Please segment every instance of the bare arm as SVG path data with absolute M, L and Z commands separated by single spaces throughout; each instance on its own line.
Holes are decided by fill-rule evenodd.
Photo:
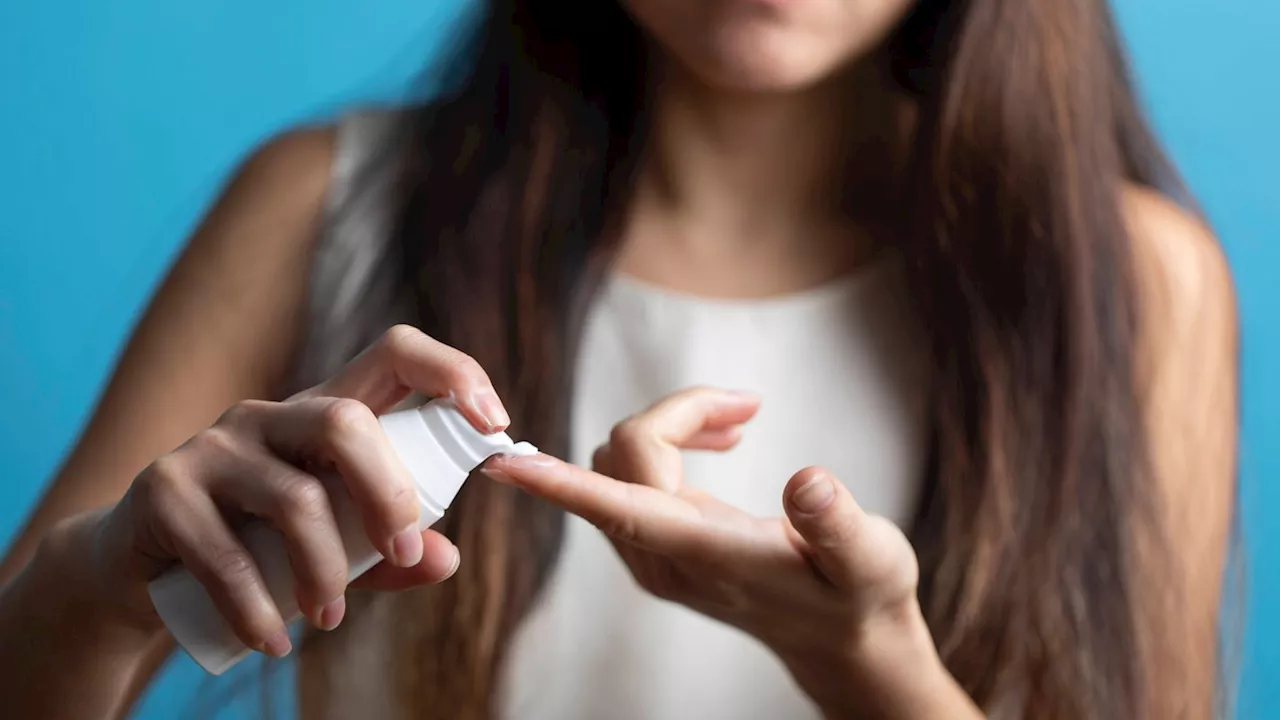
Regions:
M 55 705 L 39 708 L 34 717 L 106 717 L 123 713 L 132 695 L 168 651 L 163 638 L 133 634 L 99 623 L 79 593 L 88 591 L 60 549 L 74 544 L 68 537 L 87 532 L 81 522 L 59 531 L 27 573 L 19 574 L 54 526 L 62 519 L 118 501 L 141 469 L 214 421 L 222 411 L 243 398 L 266 398 L 278 388 L 299 335 L 310 250 L 327 192 L 333 142 L 332 131 L 320 129 L 291 132 L 262 147 L 242 167 L 192 239 L 137 328 L 84 435 L 0 567 L 0 582 L 8 583 L 0 597 L 1 674 L 41 683 L 39 696 Z
M 0 591 L 0 684 L 7 716 L 75 720 L 122 717 L 168 652 L 171 641 L 153 627 L 123 623 L 107 616 L 98 584 L 91 579 L 83 549 L 95 543 L 96 512 L 56 526 L 47 533 L 31 562 Z
M 1214 698 L 1219 685 L 1218 620 L 1234 512 L 1237 434 L 1238 348 L 1236 308 L 1229 268 L 1214 236 L 1202 223 L 1167 200 L 1149 191 L 1134 190 L 1125 196 L 1125 208 L 1135 245 L 1144 324 L 1141 365 L 1153 468 L 1161 488 L 1159 548 L 1154 548 L 1152 577 L 1140 580 L 1152 596 L 1146 604 L 1146 666 L 1153 691 L 1150 717 L 1215 718 Z
M 249 158 L 198 230 L 140 322 L 84 434 L 0 566 L 0 583 L 13 577 L 31 557 L 40 539 L 57 520 L 119 500 L 133 477 L 150 462 L 214 420 L 221 411 L 239 399 L 264 397 L 274 391 L 286 368 L 298 334 L 310 247 L 327 188 L 333 132 L 307 129 L 279 137 Z

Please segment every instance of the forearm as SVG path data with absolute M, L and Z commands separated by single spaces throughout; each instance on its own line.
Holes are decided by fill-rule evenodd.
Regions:
M 937 718 L 963 720 L 983 718 L 983 714 L 942 663 L 923 620 L 914 608 L 906 617 L 883 624 L 867 633 L 854 651 L 834 657 L 791 664 L 793 674 L 802 687 L 829 720 L 930 720 Z
M 903 668 L 901 673 L 889 678 L 881 677 L 875 683 L 858 682 L 817 690 L 812 694 L 827 720 L 930 720 L 938 718 L 953 720 L 975 720 L 985 717 L 942 664 L 925 662 L 914 668 Z
M 167 646 L 167 639 L 159 630 L 109 619 L 93 585 L 61 547 L 42 547 L 24 571 L 0 591 L 0 697 L 4 698 L 6 716 L 55 720 L 122 717 L 147 672 Z M 66 548 L 69 543 L 53 543 Z

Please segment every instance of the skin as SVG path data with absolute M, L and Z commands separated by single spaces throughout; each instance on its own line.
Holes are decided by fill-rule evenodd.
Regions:
M 121 716 L 170 646 L 145 598 L 145 581 L 174 559 L 195 566 L 247 643 L 279 655 L 281 626 L 251 567 L 237 561 L 226 516 L 265 514 L 290 531 L 301 605 L 313 623 L 326 628 L 341 620 L 340 556 L 330 518 L 307 473 L 318 462 L 336 466 L 365 511 L 370 539 L 392 559 L 361 580 L 374 588 L 394 589 L 445 578 L 457 564 L 456 549 L 432 532 L 395 544 L 417 510 L 402 497 L 403 473 L 371 418 L 409 390 L 471 398 L 467 414 L 483 430 L 506 424 L 482 372 L 461 355 L 409 329 L 399 329 L 333 380 L 279 404 L 245 399 L 277 397 L 300 333 L 309 254 L 321 217 L 333 155 L 332 129 L 289 132 L 248 159 L 201 226 L 137 329 L 85 434 L 3 565 L 0 623 L 1 656 L 0 694 L 18 717 L 91 718 Z M 741 627 L 777 652 L 803 689 L 832 717 L 851 717 L 870 706 L 888 717 L 965 717 L 979 714 L 942 667 L 914 600 L 915 557 L 896 527 L 859 511 L 855 500 L 821 468 L 798 471 L 782 496 L 783 518 L 755 519 L 680 485 L 679 447 L 728 448 L 755 408 L 753 397 L 700 389 L 676 395 L 620 425 L 590 472 L 543 456 L 491 460 L 489 473 L 589 518 L 611 537 L 634 574 L 651 591 Z M 810 287 L 863 263 L 875 248 L 870 234 L 850 224 L 832 201 L 831 149 L 847 141 L 837 120 L 853 86 L 868 113 L 889 112 L 894 100 L 871 82 L 844 74 L 852 61 L 877 43 L 910 6 L 910 2 L 773 4 L 631 0 L 627 7 L 669 53 L 657 107 L 654 145 L 625 234 L 618 271 L 683 292 L 720 297 L 758 297 Z M 1167 536 L 1178 541 L 1184 627 L 1165 629 L 1180 656 L 1204 662 L 1197 678 L 1212 679 L 1218 599 L 1232 516 L 1236 409 L 1236 313 L 1227 265 L 1208 229 L 1161 196 L 1130 187 L 1119 196 L 1133 235 L 1146 314 L 1139 363 Z M 806 509 L 810 481 L 831 490 L 831 499 Z M 223 553 L 209 553 L 208 538 L 222 543 Z
M 488 476 L 549 500 L 590 521 L 607 535 L 641 587 L 660 598 L 680 603 L 754 635 L 782 659 L 798 682 L 830 717 L 865 716 L 871 707 L 890 717 L 982 717 L 980 713 L 941 665 L 916 601 L 918 567 L 912 547 L 900 529 L 885 518 L 864 514 L 843 484 L 820 467 L 802 469 L 789 480 L 782 494 L 786 517 L 756 518 L 681 482 L 681 450 L 729 450 L 740 438 L 740 425 L 755 415 L 760 399 L 741 392 L 699 387 L 668 397 L 615 427 L 609 442 L 595 451 L 592 472 L 543 455 L 495 457 L 485 465 Z

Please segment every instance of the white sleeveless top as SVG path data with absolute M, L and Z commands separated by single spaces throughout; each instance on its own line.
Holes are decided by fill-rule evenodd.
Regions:
M 891 256 L 851 276 L 809 291 L 762 300 L 724 301 L 682 295 L 621 276 L 609 279 L 590 311 L 578 358 L 577 385 L 572 399 L 571 462 L 586 465 L 614 424 L 673 391 L 699 384 L 751 390 L 764 398 L 759 414 L 746 426 L 741 445 L 723 454 L 687 453 L 684 480 L 743 510 L 762 515 L 780 515 L 782 488 L 794 472 L 808 465 L 824 465 L 846 484 L 865 510 L 905 524 L 918 504 L 924 457 L 925 407 L 921 337 L 904 304 L 897 261 Z M 641 720 L 818 718 L 818 713 L 766 647 L 740 631 L 684 608 L 649 596 L 636 585 L 606 539 L 588 523 L 570 515 L 559 561 L 536 606 L 518 631 L 502 678 L 500 704 L 503 717 L 524 720 Z M 309 380 L 333 366 L 333 352 L 350 353 L 381 314 L 383 327 L 396 318 L 389 306 L 370 314 L 367 290 L 389 280 L 375 271 L 386 243 L 386 207 L 373 202 L 326 231 L 316 255 L 311 318 L 312 330 L 300 377 Z M 353 115 L 341 124 L 334 198 L 342 200 L 354 170 L 371 151 L 389 121 L 386 114 Z M 391 618 L 361 618 L 360 647 L 349 659 L 368 677 Z M 381 716 L 366 689 L 364 696 L 335 704 L 331 717 Z M 341 683 L 342 670 L 336 667 L 329 676 Z M 362 332 L 350 328 L 352 322 L 366 323 Z

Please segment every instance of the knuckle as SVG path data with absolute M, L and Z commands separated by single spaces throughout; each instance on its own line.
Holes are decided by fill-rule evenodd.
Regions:
M 215 426 L 202 431 L 193 438 L 192 444 L 199 452 L 223 456 L 231 456 L 240 452 L 240 442 L 234 433 L 220 426 Z
M 157 483 L 148 485 L 141 485 L 135 488 L 135 506 L 140 513 L 140 517 L 155 523 L 158 527 L 170 529 L 178 527 L 191 504 L 187 492 L 175 483 Z
M 321 423 L 325 440 L 332 444 L 362 433 L 368 428 L 370 422 L 376 422 L 372 412 L 367 406 L 356 400 L 343 398 L 334 400 L 326 405 L 322 411 Z
M 342 595 L 349 583 L 346 565 L 331 555 L 320 555 L 304 561 L 296 565 L 297 569 L 296 573 L 300 602 L 304 604 L 328 602 Z M 291 558 L 292 563 L 298 562 Z
M 411 511 L 416 507 L 417 501 L 417 495 L 413 488 L 408 485 L 403 483 L 399 483 L 390 491 L 387 503 L 394 511 L 402 513 L 407 513 Z
M 157 459 L 141 473 L 136 478 L 130 490 L 136 502 L 161 516 L 168 516 L 184 505 L 183 499 L 190 481 L 186 464 L 177 453 L 171 453 Z
M 459 351 L 452 354 L 443 371 L 444 378 L 447 384 L 452 387 L 463 387 L 477 383 L 486 383 L 485 375 L 479 363 L 470 356 Z
M 592 469 L 597 472 L 607 475 L 611 475 L 611 466 L 610 459 L 611 451 L 608 444 L 598 447 L 593 453 L 591 461 Z
M 250 585 L 254 583 L 256 570 L 253 560 L 245 551 L 238 549 L 225 549 L 216 552 L 210 557 L 207 563 L 207 571 L 212 580 L 220 586 L 224 592 Z
M 245 400 L 236 403 L 223 412 L 214 425 L 219 426 L 237 426 L 245 424 L 262 412 L 268 404 L 260 401 Z
M 332 562 L 329 567 L 319 570 L 316 574 L 317 589 L 323 599 L 340 596 L 348 585 L 348 576 L 347 569 L 341 563 Z
M 278 484 L 279 489 L 278 500 L 282 514 L 307 523 L 316 523 L 329 514 L 329 501 L 326 491 L 318 480 L 298 474 L 282 478 Z
M 632 417 L 614 426 L 610 434 L 609 445 L 623 452 L 633 452 L 644 444 L 647 434 L 646 424 L 641 419 Z
M 594 524 L 603 534 L 620 542 L 630 544 L 636 542 L 638 535 L 638 530 L 635 522 L 632 518 L 611 516 L 604 518 L 598 518 Z
M 364 510 L 365 520 L 393 533 L 403 528 L 417 519 L 417 496 L 413 488 L 396 483 L 396 486 L 384 486 L 372 487 L 367 495 L 367 505 Z
M 413 344 L 420 341 L 425 335 L 418 329 L 408 324 L 397 324 L 386 330 L 381 337 L 381 344 L 388 352 L 394 355 L 403 353 Z
M 626 420 L 613 428 L 609 438 L 610 460 L 616 473 L 626 474 L 631 470 L 642 467 L 650 467 L 654 460 L 654 453 L 660 446 L 660 442 L 651 422 L 644 418 L 638 417 Z
M 149 490 L 172 484 L 186 476 L 186 467 L 184 462 L 177 453 L 169 453 L 156 459 L 141 473 L 137 477 L 134 484 Z

